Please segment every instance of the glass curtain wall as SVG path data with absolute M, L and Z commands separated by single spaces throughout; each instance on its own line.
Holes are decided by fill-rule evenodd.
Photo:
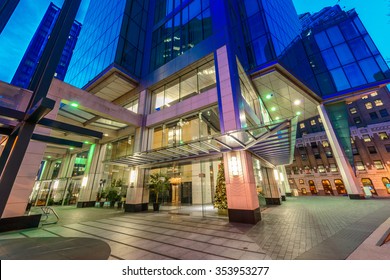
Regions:
M 204 111 L 166 123 L 152 129 L 151 131 L 149 148 L 154 149 L 176 146 L 185 143 L 198 140 L 205 137 L 217 134 L 220 132 L 218 109 L 216 108 L 211 108 Z
M 161 204 L 160 210 L 165 211 L 169 211 L 172 213 L 178 213 L 199 216 L 207 216 L 218 217 L 218 211 L 213 207 L 218 172 L 221 162 L 221 158 L 215 159 L 207 159 L 190 162 L 174 163 L 170 163 L 161 167 L 148 169 L 145 173 L 145 178 L 146 185 L 149 181 L 149 176 L 152 174 L 161 173 L 165 175 L 169 178 L 169 188 L 160 194 L 158 200 Z M 149 194 L 149 200 L 150 204 L 156 202 L 156 196 L 152 190 Z
M 313 32 L 313 36 L 310 31 L 303 37 L 306 51 L 309 56 L 311 66 L 316 76 L 319 87 L 323 96 L 365 84 L 383 80 L 389 77 L 389 69 L 372 40 L 357 15 L 348 18 L 338 24 L 321 31 Z
M 172 81 L 160 87 L 152 92 L 152 107 L 151 112 L 159 111 L 165 108 L 167 108 L 177 103 L 208 90 L 208 89 L 216 87 L 216 80 L 214 62 L 212 61 L 201 66 L 194 70 L 187 73 L 179 78 Z
M 154 23 L 155 23 L 154 31 L 152 35 L 152 48 L 150 69 L 154 70 L 190 49 L 212 34 L 212 29 L 210 9 L 210 0 L 177 1 L 179 0 L 157 0 Z

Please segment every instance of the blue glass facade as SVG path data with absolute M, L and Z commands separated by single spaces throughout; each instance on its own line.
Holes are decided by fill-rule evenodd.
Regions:
M 141 75 L 148 14 L 147 12 L 149 1 L 140 1 L 136 0 L 128 1 L 124 0 L 116 1 L 108 1 L 91 1 L 84 24 L 84 29 L 80 41 L 75 50 L 73 59 L 66 77 L 66 81 L 80 88 L 85 86 L 92 80 L 110 66 L 115 66 L 120 68 L 129 75 L 137 78 Z
M 152 38 L 152 44 L 150 70 L 154 70 L 190 49 L 205 39 L 212 35 L 212 28 L 210 8 L 210 4 L 209 0 L 195 0 L 191 1 L 169 0 L 156 0 L 154 23 Z
M 114 1 L 104 0 L 106 1 L 91 1 L 85 19 L 83 29 L 80 35 L 79 41 L 74 51 L 73 58 L 69 66 L 65 81 L 73 85 L 81 88 L 103 71 L 106 68 L 114 62 L 115 57 L 117 50 L 120 35 L 120 31 L 124 15 L 124 9 L 126 4 L 126 0 Z
M 26 88 L 28 87 L 31 79 L 34 74 L 36 67 L 41 57 L 50 35 L 60 12 L 60 8 L 51 3 L 48 8 L 29 45 L 25 53 L 11 82 L 11 84 L 21 87 Z M 75 46 L 81 29 L 81 25 L 79 22 L 75 21 L 72 26 L 69 36 L 61 56 L 60 61 L 57 67 L 55 75 L 56 79 L 64 80 L 72 55 Z
M 315 75 L 320 94 L 324 97 L 336 94 L 336 93 L 364 85 L 384 80 L 390 77 L 389 69 L 369 35 L 357 15 L 355 11 L 343 12 L 340 9 L 334 20 L 329 21 L 323 25 L 310 26 L 303 32 L 302 36 L 306 52 L 309 58 L 309 62 Z

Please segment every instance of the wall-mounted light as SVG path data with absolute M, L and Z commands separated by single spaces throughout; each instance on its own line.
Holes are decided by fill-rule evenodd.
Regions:
M 81 187 L 86 187 L 87 185 L 88 180 L 88 176 L 84 176 L 86 177 L 83 177 L 81 185 Z
M 59 184 L 59 180 L 54 180 L 53 184 L 53 188 L 54 190 L 58 188 Z
M 236 156 L 232 156 L 230 159 L 230 169 L 233 176 L 238 176 L 239 174 L 239 170 L 237 158 Z
M 130 175 L 130 179 L 129 177 L 130 181 L 130 184 L 134 184 L 135 182 L 136 174 L 135 170 L 131 170 Z
M 277 170 L 275 169 L 273 170 L 274 174 L 274 177 L 277 182 L 279 179 L 279 174 Z

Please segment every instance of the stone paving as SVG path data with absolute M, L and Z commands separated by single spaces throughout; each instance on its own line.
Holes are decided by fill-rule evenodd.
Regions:
M 61 219 L 58 224 L 43 226 L 39 228 L 0 234 L 0 248 L 4 239 L 44 237 L 80 237 L 95 238 L 106 242 L 111 248 L 110 259 L 128 260 L 153 259 L 188 259 L 192 260 L 209 259 L 287 259 L 345 259 L 382 223 L 390 216 L 390 200 L 351 200 L 346 197 L 291 197 L 280 206 L 270 207 L 262 212 L 262 221 L 254 226 L 228 223 L 226 219 L 206 218 L 182 215 L 172 215 L 167 212 L 126 213 L 113 209 L 56 207 Z M 0 260 L 5 256 L 0 254 Z

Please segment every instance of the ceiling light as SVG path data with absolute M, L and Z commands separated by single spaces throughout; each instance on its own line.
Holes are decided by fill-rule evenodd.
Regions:
M 278 115 L 275 119 L 275 120 L 279 120 L 280 118 Z
M 301 100 L 295 100 L 294 103 L 294 105 L 300 105 L 301 104 Z
M 295 113 L 297 114 L 295 115 L 300 116 L 301 114 L 301 112 L 299 111 Z
M 272 107 L 271 110 L 271 111 L 275 112 L 273 111 L 276 111 L 276 107 Z
M 70 105 L 72 107 L 76 108 L 80 105 L 76 102 L 71 102 Z
M 266 97 L 266 99 L 271 99 L 273 95 L 271 94 L 267 94 Z

